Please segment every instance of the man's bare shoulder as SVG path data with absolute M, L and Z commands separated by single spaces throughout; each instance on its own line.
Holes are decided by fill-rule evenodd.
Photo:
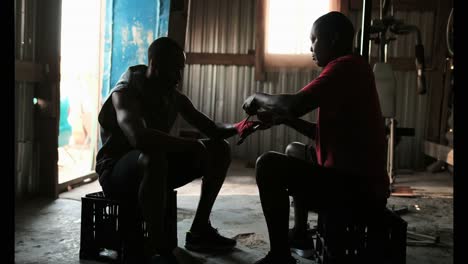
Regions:
M 113 92 L 111 96 L 112 100 L 112 103 L 116 109 L 121 108 L 125 108 L 129 106 L 134 106 L 138 105 L 138 97 L 128 89 L 121 89 Z
M 174 93 L 175 100 L 177 107 L 177 111 L 180 111 L 183 115 L 183 113 L 187 113 L 192 112 L 192 111 L 194 108 L 193 104 L 189 97 L 182 92 L 183 91 L 175 90 Z
M 182 91 L 175 89 L 174 92 L 174 96 L 178 103 L 183 103 L 189 101 L 190 103 L 190 100 L 187 95 L 185 95 Z

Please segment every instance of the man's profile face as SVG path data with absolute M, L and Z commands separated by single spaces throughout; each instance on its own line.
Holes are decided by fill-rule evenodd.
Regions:
M 326 66 L 332 57 L 332 41 L 328 38 L 322 34 L 320 34 L 320 23 L 318 26 L 315 22 L 312 28 L 310 37 L 311 43 L 311 47 L 310 51 L 312 52 L 312 58 L 320 68 Z

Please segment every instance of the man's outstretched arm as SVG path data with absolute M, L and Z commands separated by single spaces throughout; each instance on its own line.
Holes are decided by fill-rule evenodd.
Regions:
M 232 124 L 226 123 L 216 123 L 211 119 L 194 107 L 192 103 L 188 97 L 181 93 L 177 91 L 179 109 L 182 116 L 189 124 L 197 128 L 203 133 L 210 138 L 217 139 L 225 139 L 237 135 L 244 137 L 250 133 L 254 132 L 254 126 L 258 124 L 259 122 L 248 121 L 244 119 L 240 122 Z
M 332 64 L 328 69 L 323 71 L 319 76 L 296 93 L 288 94 L 277 94 L 255 93 L 245 100 L 243 108 L 248 114 L 253 115 L 257 113 L 257 111 L 262 110 L 274 113 L 281 116 L 287 116 L 291 119 L 300 117 L 310 112 L 323 104 L 337 104 L 341 101 L 346 99 L 345 92 L 352 89 L 342 89 L 341 78 L 343 70 L 342 68 Z
M 260 120 L 265 123 L 269 123 L 268 120 L 265 120 L 262 113 L 269 113 L 272 119 L 277 117 L 281 122 L 275 124 L 284 124 L 294 129 L 304 135 L 315 140 L 315 134 L 316 124 L 300 119 L 300 117 L 310 112 L 318 107 L 318 101 L 314 95 L 310 93 L 302 91 L 300 91 L 295 94 L 285 94 L 271 95 L 263 93 L 255 93 L 246 100 L 243 106 L 244 110 L 249 114 L 257 114 L 259 119 Z
M 116 111 L 117 121 L 124 134 L 128 139 L 131 145 L 137 149 L 144 151 L 154 151 L 155 149 L 159 150 L 177 152 L 189 151 L 202 152 L 206 150 L 203 144 L 197 140 L 174 137 L 168 134 L 158 130 L 147 128 L 139 108 L 136 98 L 131 95 L 132 94 L 121 92 L 114 92 L 112 95 L 112 102 Z
M 304 115 L 318 107 L 318 103 L 316 99 L 308 93 L 301 91 L 295 94 L 282 94 L 272 95 L 264 93 L 255 93 L 245 100 L 243 108 L 248 114 L 253 115 L 257 114 L 258 110 L 261 110 L 275 114 L 275 115 L 287 117 L 288 119 L 292 119 L 300 117 Z
M 283 116 L 275 115 L 274 113 L 266 111 L 258 111 L 257 114 L 258 119 L 268 128 L 272 126 L 277 125 L 283 124 L 288 126 L 294 129 L 304 135 L 314 140 L 315 140 L 316 128 L 316 123 L 309 122 L 300 118 L 289 116 Z

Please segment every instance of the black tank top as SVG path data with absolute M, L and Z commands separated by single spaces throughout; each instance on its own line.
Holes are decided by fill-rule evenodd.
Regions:
M 177 108 L 175 91 L 171 91 L 168 95 L 150 98 L 144 95 L 146 80 L 145 74 L 147 69 L 147 65 L 136 65 L 129 68 L 120 78 L 116 85 L 110 92 L 103 104 L 98 117 L 102 146 L 99 150 L 96 157 L 96 173 L 98 173 L 101 181 L 101 177 L 106 170 L 112 169 L 115 163 L 124 155 L 130 151 L 134 150 L 118 124 L 115 109 L 112 102 L 112 94 L 117 91 L 122 91 L 133 94 L 139 100 L 143 115 L 143 118 L 148 128 L 156 129 L 163 132 L 169 133 L 173 125 L 177 115 Z

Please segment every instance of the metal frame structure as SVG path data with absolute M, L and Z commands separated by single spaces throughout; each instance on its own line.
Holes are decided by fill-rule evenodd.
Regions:
M 393 10 L 393 0 L 380 0 L 379 18 L 375 19 L 371 19 L 372 1 L 368 0 L 363 0 L 362 23 L 360 33 L 360 55 L 366 58 L 370 61 L 370 53 L 372 41 L 379 46 L 379 51 L 378 58 L 379 62 L 387 63 L 388 55 L 388 46 L 390 42 L 396 40 L 395 35 L 404 35 L 412 33 L 416 34 L 417 40 L 415 48 L 415 62 L 417 74 L 417 88 L 418 94 L 422 95 L 426 93 L 425 67 L 424 54 L 424 48 L 422 44 L 420 29 L 414 25 L 406 24 L 402 21 L 395 18 Z M 385 118 L 386 125 L 389 129 L 387 154 L 387 171 L 391 185 L 395 182 L 394 161 L 395 135 L 397 131 L 395 116 Z

